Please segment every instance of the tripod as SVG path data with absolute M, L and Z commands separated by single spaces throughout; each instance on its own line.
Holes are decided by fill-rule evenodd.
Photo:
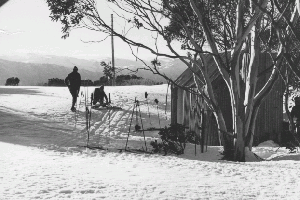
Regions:
M 135 127 L 136 132 L 137 130 L 141 130 L 139 129 L 142 128 L 143 135 L 144 139 L 144 140 L 146 151 L 147 153 L 147 146 L 145 136 L 143 125 L 140 109 L 140 105 L 138 100 L 135 98 L 134 104 L 131 116 L 130 124 L 128 133 L 126 142 L 125 151 L 127 150 L 128 141 L 130 133 L 132 123 L 135 110 L 136 112 L 136 120 L 138 123 L 138 114 L 139 112 L 141 123 L 141 125 L 142 127 L 139 127 L 137 123 Z

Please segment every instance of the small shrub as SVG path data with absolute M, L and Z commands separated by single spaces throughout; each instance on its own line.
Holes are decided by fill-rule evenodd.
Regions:
M 299 148 L 299 144 L 296 141 L 295 137 L 293 136 L 292 132 L 287 130 L 282 133 L 282 145 L 280 146 L 285 146 L 287 150 L 288 148 L 291 154 L 292 153 L 296 152 L 297 148 L 298 146 Z M 299 136 L 297 138 L 299 141 Z
M 199 134 L 196 134 L 195 131 L 189 131 L 185 134 L 187 134 L 188 143 L 200 145 L 200 139 L 201 139 Z
M 190 139 L 191 132 L 186 132 L 185 130 L 185 126 L 180 124 L 172 124 L 168 127 L 166 127 L 160 130 L 158 134 L 159 134 L 162 141 L 161 143 L 156 142 L 158 141 L 153 141 L 150 143 L 154 150 L 152 151 L 155 153 L 159 153 L 164 152 L 165 154 L 169 153 L 173 153 L 177 155 L 184 154 L 184 149 L 185 151 L 186 144 Z
M 18 85 L 20 81 L 21 80 L 17 77 L 10 77 L 12 78 L 8 78 L 6 81 L 5 86 L 18 86 Z
M 163 143 L 158 143 L 156 139 L 155 141 L 151 141 L 151 143 L 150 143 L 153 148 L 153 152 L 156 153 L 162 153 L 160 152 L 164 151 L 166 155 L 166 152 L 165 152 Z

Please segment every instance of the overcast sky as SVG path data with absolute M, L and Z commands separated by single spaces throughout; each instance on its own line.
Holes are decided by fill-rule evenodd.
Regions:
M 49 16 L 50 12 L 48 8 L 45 0 L 11 0 L 0 9 L 0 55 L 17 55 L 27 53 L 34 53 L 50 55 L 56 55 L 69 56 L 81 58 L 92 58 L 111 57 L 111 41 L 108 39 L 100 43 L 85 43 L 81 40 L 87 41 L 96 39 L 101 40 L 107 36 L 103 33 L 97 33 L 85 30 L 76 30 L 71 32 L 70 37 L 65 40 L 60 38 L 62 37 L 61 29 L 62 25 L 58 22 L 52 22 Z M 128 45 L 116 38 L 115 39 L 115 57 L 120 58 L 135 59 L 132 55 Z M 110 22 L 112 11 L 107 5 L 106 1 L 100 0 L 98 4 L 100 14 Z M 131 34 L 137 38 L 141 42 L 148 43 L 151 41 L 151 37 L 144 32 L 138 31 L 140 32 L 131 31 Z M 152 59 L 155 57 L 147 52 L 139 49 L 139 56 L 145 59 Z M 123 28 L 125 24 L 121 22 L 115 14 L 114 17 L 114 27 L 117 29 Z M 161 48 L 165 48 L 165 44 L 160 44 Z

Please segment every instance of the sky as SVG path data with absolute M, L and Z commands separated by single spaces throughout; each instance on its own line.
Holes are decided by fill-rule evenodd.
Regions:
M 53 55 L 68 56 L 80 58 L 88 58 L 95 59 L 105 57 L 111 57 L 111 42 L 110 38 L 100 43 L 85 43 L 82 41 L 100 40 L 104 39 L 107 35 L 103 33 L 89 31 L 85 29 L 78 29 L 71 32 L 70 37 L 65 40 L 61 38 L 62 34 L 61 31 L 62 25 L 58 22 L 52 22 L 49 16 L 50 12 L 47 5 L 46 0 L 11 0 L 0 8 L 0 55 L 20 55 L 28 53 L 32 53 L 48 55 Z M 135 60 L 128 45 L 115 37 L 114 41 L 115 45 L 115 57 Z M 106 1 L 100 0 L 102 1 L 97 1 L 100 14 L 110 23 L 111 14 L 113 14 L 112 9 L 107 5 Z M 144 31 L 138 31 L 132 30 L 130 33 L 134 38 L 143 43 L 150 44 L 151 39 L 151 35 Z M 144 59 L 152 59 L 155 57 L 150 52 L 139 49 L 138 52 L 138 56 Z M 119 30 L 124 28 L 124 23 L 114 14 L 114 29 Z M 163 43 L 159 43 L 159 48 L 166 52 L 168 50 Z

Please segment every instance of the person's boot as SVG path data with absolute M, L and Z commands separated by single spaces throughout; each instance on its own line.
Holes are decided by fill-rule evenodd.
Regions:
M 76 108 L 75 107 L 71 107 L 71 111 L 74 112 L 76 112 Z

